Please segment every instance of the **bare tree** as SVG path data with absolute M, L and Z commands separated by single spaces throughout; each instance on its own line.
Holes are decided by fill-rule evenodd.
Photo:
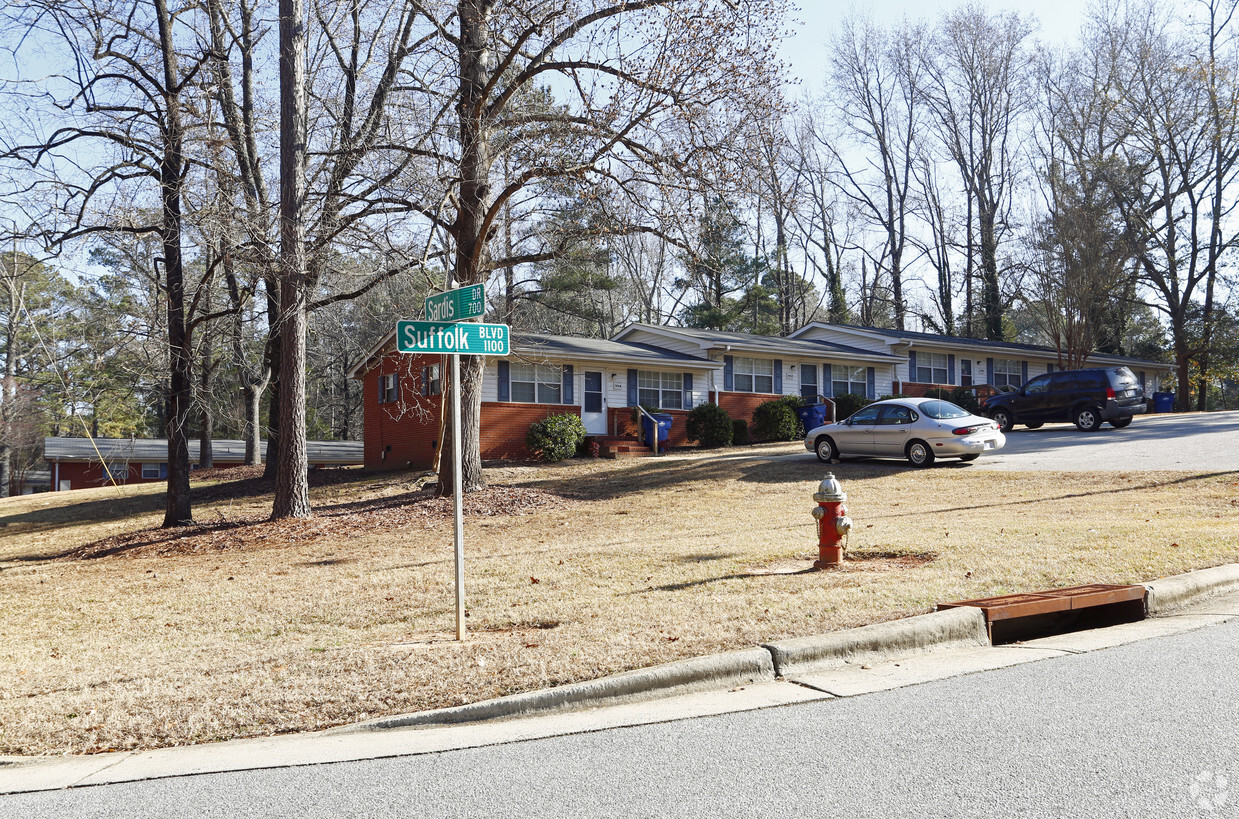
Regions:
M 934 38 L 923 43 L 921 61 L 925 74 L 920 87 L 940 143 L 961 176 L 968 200 L 969 256 L 973 246 L 971 227 L 974 217 L 979 248 L 979 269 L 985 338 L 1003 338 L 1004 297 L 999 267 L 999 243 L 1008 229 L 1004 217 L 1021 164 L 1018 149 L 1019 121 L 1029 107 L 1027 42 L 1032 30 L 1029 21 L 1010 11 L 991 14 L 980 5 L 969 5 L 945 15 Z
M 922 129 L 923 84 L 926 70 L 918 56 L 925 50 L 919 30 L 906 22 L 888 32 L 879 28 L 867 17 L 847 16 L 835 41 L 831 66 L 831 88 L 850 146 L 860 151 L 868 167 L 858 168 L 842 144 L 828 143 L 841 170 L 837 177 L 844 193 L 880 234 L 883 242 L 877 251 L 867 251 L 876 271 L 884 271 L 890 283 L 896 329 L 904 329 L 908 308 L 904 290 L 904 255 L 909 242 L 909 221 L 913 206 L 913 175 Z

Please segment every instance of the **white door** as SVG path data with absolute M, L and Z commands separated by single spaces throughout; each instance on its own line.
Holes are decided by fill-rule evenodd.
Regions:
M 605 397 L 603 387 L 603 373 L 599 371 L 584 371 L 583 376 L 582 409 L 582 420 L 588 434 L 595 435 L 605 435 L 607 430 Z

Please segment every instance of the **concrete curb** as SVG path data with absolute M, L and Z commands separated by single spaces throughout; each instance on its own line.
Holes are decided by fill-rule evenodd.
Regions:
M 1142 584 L 1146 589 L 1146 610 L 1149 615 L 1161 614 L 1184 606 L 1205 597 L 1239 589 L 1239 564 L 1229 564 L 1160 579 Z
M 419 726 L 451 724 L 522 716 L 534 712 L 544 713 L 557 710 L 575 710 L 702 691 L 723 689 L 774 680 L 774 670 L 770 653 L 764 648 L 749 649 L 689 659 L 626 672 L 594 680 L 449 708 L 378 719 L 334 729 L 327 733 L 347 733 Z
M 979 608 L 960 607 L 843 631 L 790 640 L 763 646 L 771 652 L 776 672 L 780 677 L 849 663 L 877 661 L 890 658 L 894 655 L 908 655 L 943 649 L 990 645 L 984 615 Z

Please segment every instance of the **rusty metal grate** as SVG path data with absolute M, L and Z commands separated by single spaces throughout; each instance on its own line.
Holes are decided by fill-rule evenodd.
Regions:
M 1090 584 L 1074 587 L 938 604 L 938 610 L 966 606 L 981 609 L 993 635 L 993 624 L 997 622 L 1104 606 L 1142 601 L 1147 590 L 1141 585 Z

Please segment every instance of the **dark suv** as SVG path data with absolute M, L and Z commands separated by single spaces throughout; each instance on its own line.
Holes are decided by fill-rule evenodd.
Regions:
M 1007 433 L 1017 422 L 1034 429 L 1046 422 L 1072 422 L 1082 431 L 1098 430 L 1104 420 L 1120 429 L 1130 424 L 1133 416 L 1146 411 L 1143 387 L 1128 367 L 1115 367 L 1060 371 L 1044 374 L 1031 379 L 1018 390 L 989 397 L 982 402 L 983 411 Z

